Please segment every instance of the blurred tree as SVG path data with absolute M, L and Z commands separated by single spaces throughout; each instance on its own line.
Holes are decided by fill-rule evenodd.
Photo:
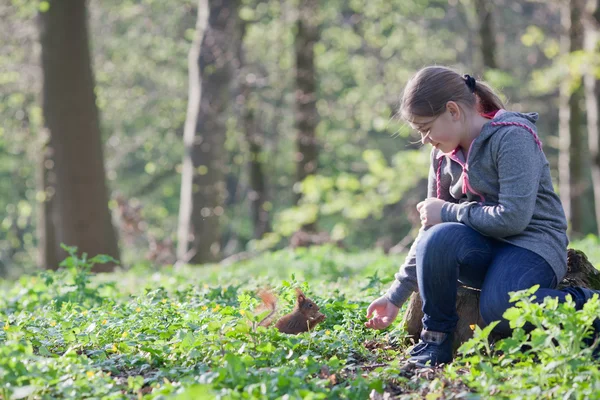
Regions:
M 246 65 L 245 48 L 243 41 L 249 21 L 245 21 L 242 25 L 239 51 L 239 69 L 237 78 L 239 94 L 237 102 L 241 108 L 240 117 L 248 152 L 248 189 L 247 198 L 250 203 L 250 210 L 253 227 L 253 239 L 259 239 L 266 233 L 271 231 L 267 185 L 267 178 L 264 167 L 265 160 L 263 122 L 260 118 L 258 99 L 255 93 L 258 82 L 256 74 L 250 71 L 248 65 Z
M 242 87 L 242 91 L 244 100 L 244 109 L 242 118 L 244 131 L 248 146 L 248 158 L 249 188 L 247 196 L 251 206 L 251 218 L 253 225 L 253 238 L 258 239 L 271 230 L 267 184 L 267 177 L 264 172 L 264 168 L 265 154 L 263 150 L 263 145 L 264 141 L 261 130 L 261 121 L 257 115 L 259 115 L 256 105 L 252 103 L 251 94 L 250 83 L 246 82 Z
M 559 97 L 559 139 L 560 143 L 559 162 L 559 187 L 560 197 L 564 208 L 571 233 L 575 235 L 583 233 L 582 206 L 582 195 L 585 188 L 585 183 L 583 177 L 583 166 L 586 158 L 581 156 L 584 152 L 583 145 L 582 112 L 580 103 L 583 97 L 583 92 L 580 79 L 565 79 L 561 82 Z M 583 0 L 570 0 L 561 2 L 561 21 L 562 29 L 560 44 L 561 53 L 567 58 L 571 53 L 583 50 L 583 26 L 581 20 L 583 8 Z M 567 64 L 566 67 L 578 67 Z
M 296 25 L 295 44 L 296 69 L 295 108 L 295 122 L 297 133 L 296 144 L 297 148 L 295 156 L 296 166 L 296 186 L 308 176 L 316 173 L 318 160 L 318 148 L 316 134 L 316 130 L 319 118 L 316 106 L 317 98 L 317 82 L 314 47 L 319 38 L 319 25 L 318 21 L 319 5 L 319 0 L 299 1 Z M 316 229 L 314 222 L 303 227 L 308 231 L 312 231 Z M 300 200 L 301 196 L 300 192 L 297 188 L 296 203 Z
M 585 14 L 583 18 L 584 30 L 584 47 L 588 60 L 585 65 L 584 80 L 585 101 L 586 107 L 588 142 L 590 154 L 590 165 L 594 198 L 594 206 L 596 221 L 596 235 L 600 234 L 600 117 L 600 103 L 599 99 L 600 93 L 600 86 L 598 82 L 600 64 L 598 58 L 598 38 L 600 22 L 600 8 L 597 0 L 588 0 L 585 9 Z
M 239 36 L 239 0 L 215 0 L 209 2 L 208 24 L 202 38 L 200 50 L 197 54 L 198 72 L 200 77 L 196 84 L 201 84 L 201 94 L 198 108 L 188 110 L 192 113 L 198 113 L 190 123 L 194 123 L 195 137 L 185 144 L 192 146 L 189 150 L 191 154 L 193 177 L 191 192 L 192 197 L 189 227 L 186 235 L 183 228 L 179 230 L 179 240 L 177 252 L 178 259 L 196 264 L 214 261 L 220 257 L 220 232 L 219 221 L 224 212 L 223 206 L 226 194 L 224 175 L 226 160 L 224 148 L 226 132 L 226 112 L 229 106 L 232 74 L 237 58 L 236 54 L 238 45 L 233 38 Z M 184 212 L 188 200 L 181 198 Z M 180 223 L 185 216 L 180 216 Z M 191 124 L 188 129 L 193 129 Z
M 46 3 L 48 7 L 40 13 L 41 64 L 43 71 L 43 108 L 44 122 L 50 136 L 49 143 L 52 152 L 53 170 L 56 176 L 55 203 L 57 215 L 55 227 L 56 231 L 56 247 L 61 243 L 76 247 L 90 255 L 103 254 L 118 258 L 119 254 L 115 232 L 112 225 L 109 210 L 98 111 L 95 103 L 94 84 L 88 41 L 86 1 L 66 0 L 58 2 Z M 94 272 L 112 271 L 114 264 L 95 265 Z M 54 267 L 56 260 L 47 259 L 46 267 Z M 59 258 L 65 257 L 65 252 L 60 250 Z
M 56 236 L 56 220 L 58 216 L 55 199 L 56 177 L 54 170 L 54 160 L 52 148 L 48 146 L 47 140 L 50 138 L 45 137 L 44 143 L 41 145 L 40 160 L 38 164 L 37 180 L 38 192 L 42 195 L 38 202 L 38 218 L 37 222 L 38 238 L 38 265 L 44 268 L 56 269 L 60 263 L 58 242 Z M 43 133 L 47 135 L 47 131 L 43 129 Z
M 496 61 L 496 43 L 494 21 L 493 14 L 494 16 L 494 3 L 484 0 L 474 0 L 474 4 L 477 12 L 480 43 L 480 50 L 482 55 L 483 63 L 485 70 L 498 68 L 498 65 Z
M 209 13 L 208 0 L 199 0 L 198 5 L 195 35 L 188 56 L 188 102 L 186 120 L 184 128 L 184 156 L 183 160 L 178 229 L 178 236 L 177 259 L 181 261 L 186 262 L 191 259 L 192 253 L 188 254 L 188 247 L 189 239 L 192 234 L 191 229 L 193 205 L 194 162 L 193 156 L 196 131 L 198 126 L 202 93 L 202 76 L 200 72 L 200 55 L 202 43 L 207 26 Z

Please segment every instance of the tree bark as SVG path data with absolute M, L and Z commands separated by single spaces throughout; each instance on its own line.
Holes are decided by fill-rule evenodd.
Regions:
M 318 114 L 316 106 L 316 75 L 314 59 L 314 46 L 319 37 L 319 30 L 317 19 L 318 0 L 308 0 L 300 2 L 296 25 L 297 31 L 295 39 L 296 65 L 296 110 L 295 123 L 297 131 L 296 146 L 296 184 L 300 183 L 308 176 L 315 173 L 317 167 L 318 151 L 316 135 L 316 129 L 318 122 Z M 305 230 L 316 230 L 312 223 L 310 227 L 304 227 Z M 295 199 L 298 203 L 302 194 L 298 192 Z
M 579 106 L 583 92 L 581 86 L 573 88 L 573 83 L 571 79 L 564 79 L 560 86 L 559 103 L 559 193 L 569 225 L 571 234 L 575 235 L 583 233 L 582 204 L 582 197 L 585 187 L 583 176 L 583 161 L 580 155 L 584 153 L 581 126 L 582 114 Z M 565 1 L 561 6 L 561 22 L 563 32 L 561 36 L 561 53 L 565 56 L 575 51 L 583 50 L 583 28 L 581 20 L 582 0 Z
M 243 129 L 248 147 L 249 192 L 247 196 L 250 203 L 250 211 L 253 224 L 253 237 L 258 240 L 266 233 L 271 231 L 270 217 L 266 205 L 268 203 L 267 180 L 263 167 L 264 161 L 263 145 L 265 140 L 261 125 L 257 120 L 257 102 L 253 94 L 254 85 L 253 74 L 246 72 L 245 51 L 242 41 L 246 31 L 245 23 L 240 32 L 238 57 L 239 61 L 239 85 L 241 100 Z
M 220 256 L 220 231 L 219 224 L 220 216 L 224 213 L 225 189 L 225 151 L 224 147 L 226 131 L 225 123 L 230 94 L 232 72 L 236 62 L 236 44 L 234 38 L 239 27 L 239 0 L 215 0 L 209 2 L 208 23 L 201 39 L 200 52 L 190 53 L 190 76 L 193 68 L 198 76 L 192 84 L 200 87 L 196 101 L 199 106 L 192 104 L 188 107 L 188 116 L 195 113 L 195 117 L 186 122 L 184 134 L 186 138 L 186 153 L 191 160 L 192 172 L 188 161 L 187 175 L 193 175 L 191 186 L 184 188 L 182 183 L 182 193 L 178 250 L 178 260 L 198 264 L 216 261 Z M 194 135 L 191 141 L 189 131 L 194 127 Z M 191 194 L 191 207 L 185 203 Z M 199 8 L 205 6 L 200 2 Z
M 479 24 L 479 29 L 480 47 L 484 68 L 485 70 L 498 68 L 496 57 L 496 48 L 495 33 L 493 23 L 493 3 L 486 0 L 475 0 L 474 4 L 477 12 Z
M 188 255 L 190 239 L 193 240 L 191 229 L 191 219 L 193 207 L 193 196 L 194 164 L 192 156 L 194 151 L 198 121 L 200 114 L 200 106 L 202 94 L 202 77 L 200 73 L 200 57 L 201 47 L 208 22 L 209 9 L 207 0 L 199 0 L 197 13 L 196 30 L 194 38 L 188 54 L 188 103 L 183 137 L 184 143 L 184 153 L 182 169 L 182 177 L 180 193 L 180 202 L 177 237 L 178 241 L 176 253 L 177 260 L 181 262 L 188 262 L 192 255 Z
M 594 199 L 594 204 L 596 223 L 596 235 L 600 234 L 600 125 L 600 108 L 600 103 L 599 99 L 600 93 L 600 86 L 595 74 L 596 62 L 595 57 L 598 41 L 598 22 L 595 17 L 599 9 L 597 0 L 588 2 L 588 8 L 586 8 L 586 14 L 583 19 L 584 29 L 584 47 L 586 54 L 592 58 L 592 62 L 588 63 L 584 75 L 584 85 L 586 106 L 588 141 L 590 156 L 590 166 L 591 170 Z
M 115 230 L 112 225 L 109 209 L 100 127 L 94 92 L 95 83 L 92 71 L 88 37 L 86 1 L 77 0 L 52 1 L 48 10 L 40 14 L 40 34 L 43 83 L 42 96 L 44 121 L 50 135 L 49 146 L 52 150 L 56 183 L 55 203 L 57 215 L 56 235 L 57 243 L 63 243 L 69 246 L 77 246 L 80 252 L 84 252 L 91 256 L 98 254 L 106 254 L 118 259 L 119 255 Z M 113 271 L 114 264 L 95 265 L 93 272 Z M 59 257 L 64 257 L 66 252 L 59 250 Z
M 265 206 L 268 201 L 266 178 L 263 169 L 263 144 L 264 138 L 259 132 L 255 115 L 255 111 L 251 105 L 246 104 L 244 112 L 244 131 L 249 147 L 249 160 L 248 164 L 250 177 L 249 182 L 250 189 L 248 195 L 251 207 L 251 215 L 253 223 L 253 235 L 255 239 L 259 239 L 266 233 L 271 231 L 269 213 Z
M 58 268 L 60 261 L 58 254 L 59 246 L 57 242 L 55 234 L 56 208 L 54 199 L 56 184 L 56 177 L 54 171 L 54 163 L 51 148 L 44 144 L 39 155 L 41 159 L 38 167 L 37 180 L 38 191 L 43 194 L 43 198 L 38 201 L 38 256 L 39 254 L 38 264 L 41 268 L 56 269 Z

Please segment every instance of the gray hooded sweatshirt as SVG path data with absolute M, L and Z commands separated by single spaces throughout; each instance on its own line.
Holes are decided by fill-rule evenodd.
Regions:
M 567 223 L 560 200 L 554 191 L 548 162 L 542 150 L 542 146 L 536 132 L 535 121 L 539 118 L 536 113 L 525 114 L 500 110 L 492 119 L 484 125 L 480 134 L 472 143 L 466 155 L 460 149 L 445 154 L 434 148 L 431 153 L 431 164 L 428 181 L 428 197 L 436 197 L 448 202 L 442 207 L 442 222 L 460 222 L 487 236 L 530 250 L 544 258 L 553 269 L 559 282 L 565 276 L 567 267 Z M 400 307 L 413 292 L 418 290 L 415 255 L 417 245 L 427 227 L 422 227 L 386 296 L 393 304 Z

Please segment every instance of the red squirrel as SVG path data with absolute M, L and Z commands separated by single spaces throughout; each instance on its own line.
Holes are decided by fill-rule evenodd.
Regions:
M 319 312 L 319 308 L 313 301 L 306 297 L 300 289 L 296 288 L 297 300 L 294 310 L 290 313 L 282 317 L 276 322 L 275 326 L 280 332 L 290 334 L 298 334 L 313 329 L 316 325 L 324 320 L 326 316 Z M 262 301 L 261 308 L 271 309 L 271 312 L 259 322 L 258 326 L 268 326 L 272 323 L 272 318 L 276 311 L 276 304 L 277 300 L 274 294 L 267 290 L 261 290 L 258 294 Z

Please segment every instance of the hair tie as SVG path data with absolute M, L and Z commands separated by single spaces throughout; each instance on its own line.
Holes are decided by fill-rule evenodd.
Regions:
M 468 87 L 471 91 L 473 93 L 475 93 L 476 87 L 476 82 L 475 78 L 474 78 L 468 74 L 466 74 L 463 76 Z

